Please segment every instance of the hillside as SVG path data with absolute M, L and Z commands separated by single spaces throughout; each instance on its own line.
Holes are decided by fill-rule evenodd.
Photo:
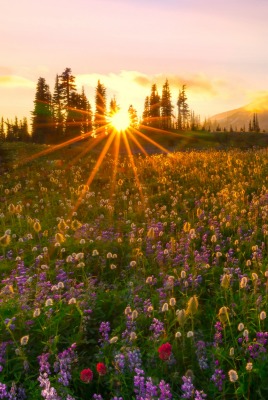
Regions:
M 265 130 L 267 133 L 268 129 L 268 99 L 265 98 L 260 101 L 256 101 L 245 106 L 235 109 L 220 113 L 215 115 L 210 118 L 213 128 L 214 128 L 219 124 L 222 129 L 225 127 L 228 131 L 231 125 L 233 129 L 237 129 L 244 128 L 247 132 L 249 125 L 249 121 L 253 119 L 253 114 L 257 112 L 259 124 L 261 131 Z

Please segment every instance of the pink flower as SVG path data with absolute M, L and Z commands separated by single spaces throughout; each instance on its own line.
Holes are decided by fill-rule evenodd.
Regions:
M 158 348 L 159 358 L 165 361 L 168 360 L 171 354 L 172 348 L 171 344 L 167 342 L 163 344 Z
M 93 379 L 93 374 L 92 370 L 88 368 L 89 369 L 85 369 L 80 372 L 80 377 L 81 381 L 85 382 L 83 383 L 88 383 L 92 381 Z

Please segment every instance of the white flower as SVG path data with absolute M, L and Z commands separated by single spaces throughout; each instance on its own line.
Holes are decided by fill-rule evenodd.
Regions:
M 111 344 L 116 343 L 118 341 L 118 337 L 117 336 L 115 336 L 113 337 L 109 340 L 110 345 Z
M 29 335 L 25 336 L 23 336 L 20 340 L 20 344 L 24 346 L 25 345 L 27 345 L 29 339 Z
M 260 315 L 259 316 L 260 320 L 262 320 L 266 319 L 266 312 L 265 311 L 261 311 Z
M 229 372 L 228 373 L 230 382 L 234 383 L 235 382 L 238 380 L 238 375 L 236 371 L 234 370 L 229 370 Z

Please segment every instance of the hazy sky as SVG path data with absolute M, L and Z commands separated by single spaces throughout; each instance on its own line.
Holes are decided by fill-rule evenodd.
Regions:
M 40 76 L 44 77 L 53 92 L 56 73 L 61 74 L 66 67 L 70 67 L 75 76 L 78 90 L 83 84 L 94 110 L 94 93 L 98 78 L 107 88 L 108 102 L 115 94 L 120 105 L 127 108 L 131 104 L 141 112 L 143 108 L 145 95 L 149 95 L 152 83 L 156 83 L 160 94 L 164 82 L 167 77 L 172 90 L 174 106 L 180 86 L 186 82 L 190 107 L 198 114 L 208 116 L 247 104 L 256 96 L 268 93 L 268 54 L 267 49 L 268 27 L 268 0 L 262 0 L 77 0 L 73 1 L 61 0 L 0 0 L 0 35 L 1 41 L 0 56 L 0 116 L 12 118 L 16 116 L 29 116 L 32 109 L 37 80 Z

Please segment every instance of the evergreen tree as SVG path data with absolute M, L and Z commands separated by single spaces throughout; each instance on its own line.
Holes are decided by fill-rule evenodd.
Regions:
M 103 84 L 100 83 L 99 79 L 98 82 L 96 89 L 95 98 L 95 104 L 96 108 L 95 109 L 95 113 L 94 126 L 95 130 L 99 130 L 101 128 L 105 127 L 107 123 L 106 120 L 106 89 Z
M 13 133 L 14 141 L 19 141 L 19 124 L 18 119 L 19 118 L 15 117 L 15 120 L 13 124 Z
M 119 111 L 119 105 L 117 103 L 115 96 L 111 99 L 110 103 L 109 114 L 109 116 L 112 116 Z
M 144 108 L 144 110 L 142 116 L 142 124 L 146 126 L 150 125 L 149 124 L 150 110 L 150 100 L 148 95 L 145 99 Z
M 80 131 L 79 122 L 77 121 L 78 117 L 76 109 L 78 104 L 79 98 L 76 91 L 75 78 L 72 74 L 71 68 L 66 68 L 63 72 L 59 77 L 60 98 L 62 110 L 64 121 L 64 130 L 65 140 L 78 135 Z
M 29 134 L 27 118 L 25 116 L 21 122 L 20 120 L 19 127 L 19 133 L 18 140 L 24 142 L 29 142 L 30 140 L 30 134 Z
M 2 116 L 0 124 L 0 142 L 6 141 L 4 140 L 6 139 L 5 135 L 4 120 Z
M 161 125 L 163 129 L 170 129 L 172 126 L 172 111 L 173 107 L 171 101 L 171 94 L 168 81 L 166 78 L 166 81 L 163 86 L 162 92 L 161 105 Z
M 92 113 L 91 106 L 86 96 L 84 91 L 84 87 L 82 87 L 82 92 L 80 96 L 79 108 L 81 111 L 80 115 L 81 114 L 80 118 L 81 122 L 81 134 L 92 132 Z
M 35 97 L 34 104 L 34 109 L 32 113 L 32 138 L 33 142 L 38 143 L 50 143 L 50 139 L 53 123 L 53 117 L 51 101 L 51 96 L 49 88 L 44 78 L 40 77 L 38 80 Z
M 53 136 L 51 139 L 51 143 L 59 143 L 63 141 L 64 139 L 64 112 L 62 104 L 62 89 L 60 83 L 58 74 L 57 73 L 56 77 L 53 96 L 52 100 L 53 114 Z
M 6 139 L 8 142 L 12 142 L 16 140 L 15 139 L 13 129 L 13 122 L 8 119 L 5 121 L 6 127 Z
M 158 94 L 157 88 L 156 84 L 153 84 L 151 90 L 151 94 L 149 100 L 149 125 L 153 127 L 159 127 L 160 117 L 160 107 L 161 103 L 160 101 L 160 97 Z
M 186 89 L 186 85 L 183 85 L 181 90 L 179 91 L 178 102 L 177 100 L 178 112 L 178 119 L 177 126 L 178 130 L 185 130 L 189 128 L 189 120 L 190 114 L 189 107 L 187 102 Z
M 130 126 L 135 129 L 139 128 L 138 127 L 138 121 L 137 110 L 131 105 L 130 105 L 128 110 L 129 114 L 130 122 Z

